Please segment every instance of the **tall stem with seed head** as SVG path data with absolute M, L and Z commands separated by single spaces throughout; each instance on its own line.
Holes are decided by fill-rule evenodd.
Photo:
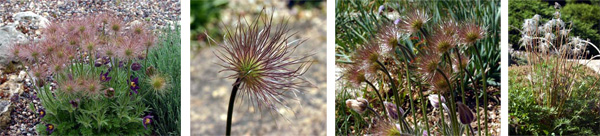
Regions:
M 239 77 L 234 84 L 231 94 L 229 104 L 227 116 L 226 133 L 227 136 L 231 135 L 231 129 L 232 117 L 233 111 L 236 95 L 240 85 L 239 81 L 240 81 Z

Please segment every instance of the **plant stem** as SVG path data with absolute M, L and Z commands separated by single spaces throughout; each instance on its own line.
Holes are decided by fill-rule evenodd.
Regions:
M 387 108 L 384 103 L 383 101 L 384 101 L 380 94 L 378 89 L 370 82 L 366 80 L 364 81 L 371 86 L 375 91 L 377 95 L 380 100 L 380 104 L 384 107 L 384 115 L 387 115 Z M 376 113 L 374 110 L 372 111 Z
M 236 79 L 236 80 L 232 89 L 231 95 L 229 103 L 227 120 L 226 129 L 226 134 L 227 136 L 231 135 L 231 129 L 232 117 L 234 105 L 236 95 L 240 85 L 240 78 Z
M 422 104 L 421 105 L 422 111 L 424 122 L 424 123 L 426 127 L 427 134 L 431 134 L 429 128 L 427 113 L 427 110 L 426 101 L 425 101 L 423 92 L 421 90 L 421 84 L 417 82 L 418 86 L 417 88 L 419 89 L 418 91 L 420 95 L 420 100 Z
M 486 73 L 487 65 L 484 65 L 483 61 L 481 58 L 480 52 L 477 46 L 472 46 L 475 48 L 476 52 L 477 53 L 475 53 L 479 60 L 481 65 L 481 72 L 483 80 L 483 85 L 484 109 L 484 115 L 485 131 L 486 136 L 489 136 L 488 127 L 488 123 L 487 102 L 487 82 Z
M 406 57 L 405 60 L 405 68 L 407 84 L 407 91 L 411 92 L 409 98 L 412 112 L 411 113 L 413 117 L 413 125 L 416 126 L 417 126 L 417 121 L 416 114 L 415 116 L 416 111 L 414 107 L 413 97 L 413 93 L 411 89 L 412 86 L 411 85 L 409 69 L 409 65 L 408 64 L 409 62 Z
M 399 95 L 397 91 L 395 83 L 389 72 L 386 68 L 381 62 L 377 60 L 376 62 L 381 66 L 384 72 L 387 75 L 391 82 L 392 93 L 394 93 L 395 100 L 396 104 L 397 111 L 400 111 L 399 105 L 400 105 Z M 399 123 L 402 124 L 403 124 L 404 118 L 403 116 L 400 116 Z
M 452 135 L 459 135 L 457 129 L 458 131 L 458 124 L 456 119 L 456 115 L 455 102 L 453 91 L 451 91 L 450 94 L 450 99 L 451 97 L 450 103 L 450 107 L 449 116 L 451 121 L 451 125 L 452 129 L 455 134 Z M 439 74 L 441 74 L 444 78 L 449 87 L 449 88 L 453 88 L 452 85 L 452 84 L 447 76 L 438 68 L 437 70 Z M 441 103 L 441 100 L 440 101 Z

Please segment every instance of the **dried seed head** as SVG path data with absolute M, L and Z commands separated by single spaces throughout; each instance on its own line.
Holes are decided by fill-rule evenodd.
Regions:
M 380 136 L 408 136 L 408 134 L 405 134 L 401 132 L 400 125 L 386 121 L 383 121 L 378 123 L 374 126 L 372 134 Z
M 168 78 L 160 74 L 155 74 L 149 77 L 147 82 L 150 84 L 152 91 L 153 89 L 156 93 L 163 94 L 169 91 L 168 89 L 170 85 Z
M 430 89 L 439 93 L 445 93 L 451 89 L 449 84 L 448 82 L 452 83 L 452 79 L 450 79 L 450 75 L 449 77 L 450 72 L 449 68 L 441 68 L 440 72 L 435 73 L 432 79 L 429 80 L 430 85 L 433 87 Z M 448 80 L 448 81 L 446 80 L 447 78 Z
M 468 65 L 470 60 L 469 59 L 469 58 L 464 55 L 459 55 L 461 56 L 455 55 L 454 56 L 452 59 L 453 65 L 452 64 L 453 69 L 455 72 L 459 72 L 463 70 L 461 69 L 467 68 Z
M 432 78 L 435 74 L 441 60 L 440 57 L 440 55 L 434 52 L 430 52 L 418 58 L 418 65 L 417 63 L 418 68 L 418 72 L 423 75 L 424 79 L 428 79 Z
M 225 37 L 225 42 L 219 45 L 222 48 L 214 53 L 224 63 L 218 64 L 224 68 L 222 71 L 230 71 L 235 73 L 228 76 L 230 78 L 239 80 L 233 84 L 240 86 L 239 91 L 241 98 L 248 100 L 253 105 L 259 107 L 259 109 L 268 108 L 276 110 L 278 105 L 285 105 L 285 100 L 290 97 L 284 93 L 288 91 L 294 93 L 299 92 L 301 87 L 306 87 L 309 83 L 302 76 L 310 66 L 310 62 L 307 55 L 302 55 L 296 58 L 293 53 L 302 42 L 288 42 L 292 35 L 288 35 L 289 29 L 286 21 L 282 21 L 279 25 L 272 25 L 272 17 L 263 17 L 261 22 L 258 17 L 252 24 L 240 23 L 236 29 L 232 31 L 227 29 Z
M 360 87 L 361 83 L 362 83 L 366 80 L 364 71 L 365 70 L 361 69 L 360 65 L 358 65 L 354 64 L 347 68 L 345 73 L 346 73 L 347 80 L 355 87 Z
M 376 38 L 379 43 L 377 43 L 381 46 L 379 47 L 382 53 L 382 54 L 386 54 L 390 53 L 394 50 L 395 46 L 398 46 L 400 40 L 403 36 L 404 31 L 396 26 L 392 24 L 388 24 L 388 25 L 383 26 L 383 28 L 377 33 Z
M 456 38 L 451 35 L 443 34 L 446 33 L 442 30 L 438 30 L 439 34 L 438 32 L 435 36 L 433 36 L 431 44 L 433 48 L 433 50 L 441 54 L 449 52 L 451 49 L 456 47 L 457 46 L 457 42 Z
M 461 31 L 459 31 L 459 35 L 461 39 L 461 41 L 469 45 L 471 45 L 477 41 L 483 38 L 486 32 L 485 29 L 474 23 L 466 23 L 466 24 L 462 26 Z
M 411 33 L 415 33 L 419 31 L 420 31 L 424 24 L 426 24 L 429 20 L 430 19 L 426 12 L 425 11 L 419 10 L 413 10 L 408 14 L 407 18 L 403 20 L 402 27 L 407 30 Z

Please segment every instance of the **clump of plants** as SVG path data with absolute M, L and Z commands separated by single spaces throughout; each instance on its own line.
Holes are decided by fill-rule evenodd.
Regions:
M 598 75 L 584 65 L 580 65 L 578 61 L 591 57 L 590 60 L 598 57 L 589 55 L 588 46 L 597 51 L 599 50 L 594 44 L 571 34 L 573 24 L 562 21 L 559 10 L 560 5 L 555 5 L 556 11 L 550 20 L 543 22 L 540 15 L 535 15 L 531 18 L 525 19 L 522 26 L 520 44 L 525 50 L 525 64 L 510 71 L 511 76 L 510 80 L 511 86 L 509 90 L 510 96 L 511 133 L 520 134 L 568 134 L 587 135 L 600 133 L 598 111 L 600 104 L 598 100 L 599 93 L 591 90 L 597 90 Z
M 263 16 L 263 9 L 258 17 L 251 23 L 239 21 L 238 26 L 234 29 L 227 29 L 224 38 L 224 42 L 219 45 L 221 49 L 215 52 L 221 63 L 217 64 L 222 66 L 224 71 L 234 72 L 228 78 L 236 79 L 233 86 L 229 103 L 227 116 L 226 135 L 231 135 L 233 109 L 235 104 L 236 99 L 242 99 L 244 103 L 256 107 L 260 110 L 264 109 L 277 112 L 276 114 L 280 114 L 279 109 L 281 108 L 288 109 L 285 105 L 289 99 L 293 99 L 296 94 L 301 92 L 303 87 L 310 87 L 310 84 L 303 76 L 310 66 L 311 62 L 308 58 L 310 55 L 295 55 L 296 48 L 304 42 L 300 40 L 289 41 L 294 34 L 287 34 L 290 30 L 286 21 L 282 19 L 278 24 L 273 24 L 273 16 Z
M 18 44 L 12 50 L 14 57 L 20 61 L 26 67 L 35 87 L 43 108 L 37 109 L 41 121 L 36 130 L 42 135 L 142 135 L 179 133 L 179 129 L 164 129 L 164 124 L 175 125 L 166 122 L 174 122 L 179 123 L 179 110 L 169 110 L 170 114 L 176 114 L 176 118 L 167 118 L 163 109 L 172 106 L 179 107 L 179 87 L 179 75 L 171 70 L 178 69 L 170 66 L 174 59 L 178 60 L 179 45 L 173 45 L 175 41 L 163 36 L 157 39 L 155 31 L 151 30 L 143 23 L 133 23 L 127 24 L 117 17 L 105 14 L 95 16 L 85 17 L 48 25 L 43 31 L 43 39 L 24 44 Z
M 346 16 L 357 20 L 377 24 L 373 28 L 365 27 L 357 28 L 371 34 L 368 38 L 364 38 L 351 31 L 356 29 L 340 30 L 347 32 L 340 35 L 338 44 L 338 65 L 344 69 L 343 78 L 346 84 L 336 98 L 336 122 L 338 134 L 415 135 L 489 135 L 490 130 L 487 113 L 488 95 L 490 63 L 488 59 L 498 56 L 490 56 L 489 49 L 497 49 L 499 44 L 497 20 L 494 24 L 487 24 L 477 18 L 446 16 L 441 16 L 434 12 L 448 8 L 438 4 L 450 5 L 463 3 L 425 2 L 417 4 L 399 2 L 395 4 L 382 3 L 378 6 L 372 6 L 371 12 L 356 11 L 367 16 Z M 400 17 L 386 16 L 386 12 L 397 11 Z M 358 10 L 365 7 L 360 6 L 343 4 L 338 1 L 339 7 L 355 6 Z M 420 8 L 420 4 L 434 5 L 432 9 L 426 8 Z M 497 6 L 495 0 L 483 5 Z M 490 8 L 492 14 L 498 15 L 496 8 Z M 468 5 L 478 5 L 479 3 L 464 2 Z M 339 45 L 340 43 L 355 45 Z M 338 24 L 343 26 L 347 24 Z

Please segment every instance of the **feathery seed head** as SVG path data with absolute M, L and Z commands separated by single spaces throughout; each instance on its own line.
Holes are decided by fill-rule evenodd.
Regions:
M 308 82 L 302 76 L 310 66 L 310 62 L 307 60 L 309 56 L 304 56 L 296 57 L 292 55 L 296 49 L 302 42 L 288 42 L 292 35 L 288 34 L 289 30 L 287 22 L 283 21 L 278 25 L 273 25 L 272 17 L 263 17 L 261 22 L 259 17 L 250 24 L 239 22 L 238 27 L 234 30 L 227 29 L 225 37 L 225 42 L 219 45 L 221 48 L 215 53 L 220 60 L 225 63 L 219 65 L 225 69 L 221 70 L 235 72 L 227 77 L 239 80 L 233 85 L 239 85 L 239 91 L 242 97 L 252 102 L 252 105 L 259 107 L 260 109 L 265 108 L 275 109 L 277 105 L 284 105 L 287 91 L 296 92 Z
M 426 24 L 430 19 L 430 18 L 425 11 L 419 10 L 414 10 L 410 12 L 406 18 L 407 19 L 402 20 L 403 22 L 402 27 L 407 30 L 411 33 L 415 33 L 419 31 L 420 31 L 424 24 Z
M 467 44 L 472 44 L 479 40 L 483 38 L 486 32 L 485 29 L 474 23 L 466 23 L 461 29 L 461 31 L 459 31 L 459 34 L 461 41 Z

